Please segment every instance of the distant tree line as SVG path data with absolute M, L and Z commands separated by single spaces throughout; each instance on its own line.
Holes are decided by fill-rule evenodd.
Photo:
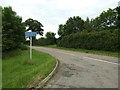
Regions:
M 56 42 L 55 33 L 51 32 L 47 32 L 45 35 L 45 39 L 44 37 L 41 37 L 41 38 L 37 40 L 38 39 L 34 40 L 34 45 L 39 45 L 43 46 L 48 45 L 52 45 L 56 44 Z

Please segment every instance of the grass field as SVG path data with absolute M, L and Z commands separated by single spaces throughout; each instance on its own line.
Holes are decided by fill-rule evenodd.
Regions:
M 30 63 L 29 58 L 29 50 L 21 51 L 22 50 L 18 50 L 16 51 L 12 51 L 5 54 L 8 54 L 4 56 L 2 61 L 3 69 L 2 68 L 3 72 L 2 74 L 3 78 L 2 76 L 3 81 L 2 79 L 3 88 L 24 88 L 34 81 L 35 80 L 37 79 L 41 80 L 47 76 L 53 69 L 56 63 L 56 62 L 55 58 L 54 58 L 48 54 L 40 52 L 33 50 L 33 58 L 32 63 Z
M 105 55 L 109 56 L 118 57 L 118 52 L 105 51 L 97 50 L 90 50 L 82 49 L 78 48 L 78 49 L 73 48 L 69 48 L 59 47 L 55 45 L 47 45 L 49 46 L 44 46 L 47 47 L 54 48 L 66 50 L 75 51 L 80 52 L 89 53 L 101 55 Z

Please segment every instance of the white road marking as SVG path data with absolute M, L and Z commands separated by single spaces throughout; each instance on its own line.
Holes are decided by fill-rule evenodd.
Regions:
M 82 58 L 89 59 L 102 62 L 113 64 L 118 65 L 120 64 L 116 63 L 115 63 L 104 60 L 93 58 L 88 57 L 84 57 Z M 61 53 L 71 55 L 77 57 L 73 54 L 63 52 Z
M 61 53 L 70 55 L 74 56 L 76 55 L 68 53 L 62 52 Z
M 84 58 L 93 60 L 103 62 L 112 64 L 119 65 L 118 63 L 115 63 L 103 60 L 94 58 L 86 57 L 82 57 Z

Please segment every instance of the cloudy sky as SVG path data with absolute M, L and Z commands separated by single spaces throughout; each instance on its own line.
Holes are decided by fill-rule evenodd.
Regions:
M 23 22 L 24 21 L 29 18 L 32 18 L 37 20 L 43 24 L 44 34 L 49 31 L 51 31 L 57 33 L 59 23 L 60 24 L 64 24 L 69 17 L 75 16 L 79 16 L 83 18 L 85 21 L 86 17 L 93 18 L 95 18 L 97 16 L 103 11 L 105 10 L 105 11 L 109 8 L 114 8 L 119 5 L 118 4 L 118 3 L 120 0 L 0 0 L 0 4 L 4 7 L 5 6 L 12 6 L 13 10 L 17 12 L 17 14 L 23 18 Z M 58 37 L 58 35 L 55 36 Z

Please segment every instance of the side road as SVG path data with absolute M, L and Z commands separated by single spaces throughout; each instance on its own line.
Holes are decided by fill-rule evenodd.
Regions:
M 40 47 L 33 46 L 33 49 L 51 54 L 51 55 L 60 60 L 60 67 L 57 74 L 46 84 L 45 88 L 118 88 L 118 66 L 117 61 L 118 63 L 118 58 L 116 57 L 105 56 L 90 54 L 76 52 L 72 51 L 68 51 L 64 50 L 50 48 Z

